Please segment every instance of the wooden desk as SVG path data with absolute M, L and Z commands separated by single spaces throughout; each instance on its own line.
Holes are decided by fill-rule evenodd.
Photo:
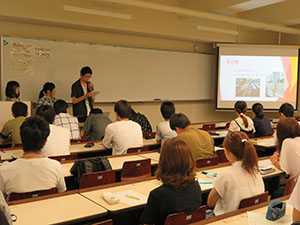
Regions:
M 70 145 L 70 153 L 72 154 L 89 153 L 93 152 L 106 151 L 105 147 L 100 143 L 102 142 L 96 142 L 94 146 L 90 148 L 86 148 L 83 146 L 87 143 L 77 144 L 78 143 Z M 18 158 L 22 157 L 24 153 L 22 149 L 20 148 L 18 149 L 2 149 L 2 151 L 0 151 L 0 155 L 2 160 L 10 160 L 13 158 Z M 154 139 L 143 139 L 144 145 L 145 146 L 156 146 L 157 144 L 156 140 Z
M 275 148 L 276 146 L 276 142 L 273 136 L 271 136 L 269 137 L 258 138 L 250 139 L 250 141 L 251 143 L 256 146 L 266 148 Z
M 193 225 L 202 225 L 206 224 L 215 225 L 248 225 L 248 218 L 247 211 L 248 211 L 265 215 L 268 207 L 268 205 L 274 200 L 259 204 L 249 207 L 242 209 L 237 210 L 233 212 L 218 216 L 205 220 L 204 220 L 197 222 L 191 224 Z M 291 207 L 287 204 L 285 217 L 292 217 L 292 211 Z M 281 201 L 285 201 L 289 198 L 286 196 L 279 199 L 283 200 Z M 290 222 L 286 223 L 281 223 L 284 224 L 290 225 L 292 223 Z M 269 221 L 270 225 L 271 224 L 273 222 Z M 266 221 L 268 221 L 267 218 Z M 286 219 L 288 218 L 283 218 Z
M 33 201 L 10 206 L 11 213 L 15 214 L 17 217 L 17 221 L 12 224 L 16 225 L 33 225 L 37 224 L 42 225 L 74 221 L 80 221 L 89 218 L 89 219 L 107 215 L 107 210 L 82 196 L 77 193 L 75 194 L 67 195 L 58 197 L 54 197 L 42 200 Z
M 139 154 L 140 157 L 142 157 L 146 158 L 151 159 L 151 162 L 154 161 L 158 162 L 157 163 L 159 162 L 160 154 L 159 152 L 145 153 L 141 152 L 143 153 Z

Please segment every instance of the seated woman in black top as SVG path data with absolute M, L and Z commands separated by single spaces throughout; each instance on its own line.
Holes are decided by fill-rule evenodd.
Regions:
M 184 141 L 176 138 L 166 140 L 162 147 L 158 168 L 156 172 L 156 176 L 158 180 L 162 181 L 163 185 L 151 191 L 149 196 L 148 201 L 140 220 L 144 224 L 150 224 L 163 225 L 167 216 L 170 214 L 178 212 L 188 212 L 193 211 L 200 207 L 202 202 L 201 195 L 201 190 L 198 182 L 195 178 L 195 163 L 190 149 Z
M 271 124 L 268 118 L 264 117 L 263 110 L 263 105 L 259 103 L 256 103 L 252 105 L 252 110 L 255 115 L 255 118 L 253 119 L 255 130 L 255 137 L 262 137 L 266 136 L 266 133 L 272 132 Z

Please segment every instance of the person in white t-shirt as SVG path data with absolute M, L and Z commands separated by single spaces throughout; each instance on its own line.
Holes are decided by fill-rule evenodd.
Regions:
M 277 126 L 277 132 L 276 132 L 278 143 L 278 150 L 272 155 L 270 159 L 277 168 L 282 170 L 291 176 L 299 175 L 300 171 L 300 163 L 299 165 L 300 159 L 300 127 L 297 120 L 293 118 L 284 118 L 282 117 L 279 122 Z
M 20 132 L 24 153 L 23 157 L 12 162 L 1 166 L 0 169 L 0 191 L 8 195 L 11 193 L 22 193 L 42 190 L 46 190 L 57 187 L 59 192 L 65 191 L 66 187 L 64 177 L 64 173 L 61 165 L 58 161 L 43 157 L 40 154 L 41 149 L 47 141 L 47 138 L 50 132 L 49 125 L 41 116 L 27 118 L 20 128 Z
M 241 131 L 247 134 L 253 134 L 255 133 L 255 129 L 254 124 L 251 118 L 245 115 L 247 110 L 247 105 L 245 101 L 237 101 L 234 106 L 234 111 L 235 113 L 238 117 L 236 119 L 232 120 L 229 127 L 229 131 L 233 131 L 231 132 L 237 131 Z
M 213 181 L 213 188 L 208 197 L 207 206 L 213 208 L 214 206 L 214 214 L 219 215 L 237 210 L 241 200 L 250 197 L 260 194 L 264 192 L 264 184 L 258 168 L 258 162 L 256 150 L 249 140 L 247 135 L 243 132 L 229 132 L 224 141 L 224 150 L 226 157 L 231 163 L 232 167 L 219 173 Z
M 169 122 L 170 118 L 175 112 L 175 107 L 173 103 L 171 102 L 163 102 L 160 109 L 161 111 L 161 113 L 165 121 L 158 124 L 156 130 L 156 141 L 163 144 L 165 140 L 172 138 L 177 136 L 177 133 L 173 130 L 170 128 L 170 124 Z
M 37 110 L 36 114 L 44 118 L 49 124 L 50 128 L 50 133 L 47 142 L 41 150 L 41 154 L 44 156 L 52 156 L 69 155 L 70 153 L 69 149 L 70 147 L 70 143 L 71 135 L 70 131 L 66 128 L 58 126 L 56 126 L 52 124 L 54 120 L 55 116 L 55 111 L 53 107 L 48 105 L 44 105 L 40 107 Z
M 105 148 L 110 148 L 112 144 L 112 155 L 125 154 L 127 153 L 127 149 L 134 147 L 139 147 L 143 146 L 143 136 L 141 126 L 137 123 L 133 121 L 129 120 L 130 115 L 131 111 L 131 107 L 126 100 L 120 100 L 115 104 L 114 109 L 116 116 L 116 122 L 110 124 L 106 127 L 105 131 L 105 135 L 102 143 Z
M 293 208 L 293 222 L 299 222 L 300 220 L 300 179 L 298 179 L 298 180 L 291 195 L 291 196 L 288 201 L 289 205 L 291 205 Z

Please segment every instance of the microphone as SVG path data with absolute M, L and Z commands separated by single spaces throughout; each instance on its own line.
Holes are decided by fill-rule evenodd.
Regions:
M 87 80 L 87 85 L 90 92 L 94 91 L 94 87 L 92 83 L 88 81 Z

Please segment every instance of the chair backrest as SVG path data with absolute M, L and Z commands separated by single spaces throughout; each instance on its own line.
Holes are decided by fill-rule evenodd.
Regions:
M 267 131 L 266 136 L 273 136 L 274 132 L 275 131 L 270 131 L 272 132 L 268 132 Z
M 127 151 L 127 153 L 135 153 L 143 151 L 148 151 L 149 150 L 149 146 L 143 146 L 141 147 L 129 148 Z
M 225 128 L 226 129 L 228 129 L 230 126 L 230 122 L 227 122 Z
M 216 154 L 219 158 L 219 163 L 222 163 L 229 162 L 226 157 L 224 151 L 225 150 L 218 150 L 217 149 Z
M 88 137 L 84 137 L 86 138 L 76 139 L 72 139 L 70 140 L 71 144 L 75 144 L 78 143 L 76 144 L 88 142 L 90 141 L 90 138 Z
M 104 221 L 97 223 L 91 225 L 113 225 L 113 220 L 111 219 Z
M 56 187 L 46 190 L 42 190 L 30 192 L 22 193 L 11 193 L 9 196 L 9 201 L 11 201 L 23 199 L 32 198 L 41 196 L 46 195 L 57 193 L 58 193 L 58 189 Z
M 266 202 L 268 199 L 268 192 L 269 191 L 265 192 L 261 194 L 247 198 L 241 200 L 239 206 L 238 210 L 239 209 L 247 207 L 258 204 L 264 202 Z
M 146 132 L 144 133 L 143 134 L 143 138 L 147 139 L 151 139 L 155 138 L 156 132 Z
M 289 180 L 287 181 L 284 193 L 284 197 L 286 195 L 288 195 L 292 193 L 295 186 L 298 180 L 299 175 L 295 175 L 295 176 L 289 178 Z
M 51 156 L 48 158 L 56 160 L 60 162 L 63 162 L 69 160 L 76 160 L 78 158 L 77 155 L 78 154 L 72 154 L 68 155 L 54 156 Z
M 90 173 L 86 173 L 82 175 L 80 182 L 80 189 L 90 187 L 106 184 L 112 183 L 116 182 L 116 171 L 112 170 L 107 170 L 109 171 L 103 171 Z
M 124 162 L 123 167 L 121 173 L 121 181 L 134 179 L 135 178 L 146 177 L 150 177 L 151 175 L 151 160 L 149 159 L 144 159 L 142 160 L 132 161 Z
M 189 213 L 179 212 L 180 213 L 175 213 L 168 215 L 167 219 L 166 217 L 165 225 L 184 225 L 199 221 L 205 219 L 206 213 L 206 207 L 205 205 L 200 207 L 194 211 Z
M 202 130 L 207 130 L 205 131 L 210 130 L 215 130 L 215 124 L 204 124 L 202 128 Z
M 196 167 L 199 168 L 210 166 L 217 165 L 219 161 L 219 158 L 217 157 L 210 157 L 212 158 L 198 159 L 196 162 Z

